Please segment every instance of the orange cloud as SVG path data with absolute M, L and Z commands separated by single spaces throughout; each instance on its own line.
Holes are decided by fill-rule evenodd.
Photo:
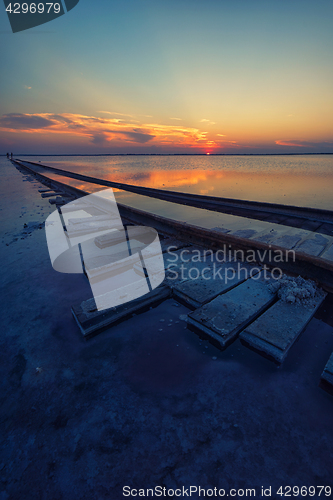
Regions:
M 133 124 L 132 120 L 128 120 L 121 118 L 104 118 L 68 113 L 55 114 L 49 113 L 29 114 L 12 113 L 0 116 L 0 130 L 9 131 L 13 133 L 68 134 L 75 136 L 87 137 L 95 144 L 105 146 L 109 143 L 114 140 L 127 143 L 144 144 L 148 142 L 152 142 L 161 145 L 171 144 L 175 146 L 179 145 L 184 146 L 198 146 L 199 141 L 206 140 L 206 136 L 207 132 L 203 132 L 196 128 L 185 127 L 152 123 L 148 124 L 145 123 Z M 131 116 L 118 113 L 117 114 L 123 116 Z
M 274 142 L 278 145 L 286 146 L 299 147 L 310 147 L 314 144 L 312 143 L 310 144 L 305 142 L 299 141 L 291 141 L 287 140 L 285 141 L 281 140 L 277 140 Z

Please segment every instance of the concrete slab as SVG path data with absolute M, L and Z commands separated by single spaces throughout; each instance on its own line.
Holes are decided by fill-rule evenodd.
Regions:
M 72 199 L 72 198 L 67 197 L 63 196 L 58 196 L 55 198 L 51 198 L 48 200 L 51 205 L 55 205 L 60 206 L 64 205 L 73 200 Z
M 100 312 L 96 310 L 96 305 L 94 299 L 87 300 L 76 306 L 72 306 L 72 313 L 84 337 L 89 338 L 114 325 L 129 318 L 134 314 L 138 314 L 147 310 L 151 307 L 155 307 L 163 301 L 171 296 L 171 289 L 166 286 L 160 286 L 143 296 L 130 302 Z
M 308 238 L 299 244 L 301 245 L 295 247 L 295 251 L 304 253 L 315 256 L 318 256 L 333 239 L 329 237 L 325 237 L 320 234 L 314 234 Z
M 239 237 L 244 238 L 250 238 L 258 234 L 258 231 L 257 231 L 253 229 L 243 229 L 235 231 L 234 231 L 229 234 L 233 234 L 231 235 Z
M 214 262 L 216 266 L 221 266 L 224 258 L 228 262 L 229 256 L 221 250 L 213 252 L 202 247 L 192 245 L 181 249 L 176 250 L 172 245 L 167 247 L 166 251 L 163 253 L 165 273 L 165 283 L 172 287 L 181 282 L 189 280 L 195 280 L 210 272 L 213 268 Z M 141 275 L 142 271 L 135 265 L 134 270 Z M 145 259 L 145 264 L 150 265 L 150 258 Z M 152 261 L 151 269 L 155 268 Z
M 59 195 L 62 193 L 51 191 L 47 192 L 42 192 L 41 194 L 42 198 L 48 198 L 58 195 Z
M 329 389 L 329 392 L 333 392 L 333 353 L 332 353 L 327 363 L 321 376 L 321 381 L 324 382 L 323 386 L 325 389 Z
M 275 296 L 269 289 L 266 283 L 270 282 L 269 277 L 266 281 L 262 273 L 241 284 L 224 294 L 219 296 L 188 315 L 188 325 L 189 329 L 209 338 L 211 342 L 217 344 L 220 348 L 224 348 L 235 340 L 238 334 L 251 322 L 256 318 L 275 300 Z
M 276 227 L 272 228 L 268 228 L 265 232 L 255 236 L 251 239 L 269 244 L 270 243 L 275 239 L 284 235 L 284 234 L 289 233 L 290 229 L 289 227 L 281 225 L 280 226 L 274 225 Z
M 325 251 L 321 256 L 322 259 L 327 260 L 331 262 L 333 262 L 333 245 L 330 246 L 330 247 L 325 250 Z
M 231 229 L 230 229 L 223 227 L 216 226 L 216 227 L 211 228 L 212 230 L 220 232 L 226 234 L 231 232 Z
M 283 235 L 271 241 L 272 244 L 278 246 L 288 249 L 291 249 L 295 247 L 303 239 L 311 234 L 309 231 L 299 230 L 293 230 L 293 232 L 286 234 Z
M 247 220 L 245 220 L 245 225 L 243 222 L 243 227 L 234 229 L 230 234 L 237 237 L 251 239 L 256 239 L 263 234 L 268 232 L 273 229 L 280 229 L 276 224 L 271 224 L 266 221 L 251 221 L 251 225 L 248 224 Z M 290 230 L 290 228 L 287 229 Z
M 172 287 L 174 296 L 181 302 L 190 308 L 195 309 L 212 300 L 219 295 L 226 292 L 260 272 L 258 268 L 246 263 L 236 262 L 229 262 L 219 265 L 213 264 L 205 274 L 197 279 L 189 279 L 183 282 L 177 283 Z
M 322 294 L 313 300 L 313 305 L 310 307 L 299 304 L 292 304 L 284 302 L 280 300 L 271 307 L 240 334 L 240 340 L 249 347 L 279 364 L 283 362 L 290 349 L 302 332 L 315 313 L 318 308 L 325 298 L 326 294 L 323 291 Z
M 111 232 L 95 238 L 95 243 L 98 248 L 103 249 L 108 247 L 112 247 L 114 245 L 118 242 L 123 241 L 124 237 L 123 231 L 118 231 L 118 241 L 114 233 Z M 151 229 L 149 227 L 141 226 L 130 226 L 128 230 L 131 232 L 131 238 L 139 237 L 137 239 L 143 239 L 147 236 L 149 237 L 151 233 Z M 95 221 L 109 221 L 110 217 L 107 213 L 106 215 L 96 216 L 92 219 Z M 82 219 L 78 219 L 78 223 L 86 222 Z M 89 217 L 85 220 L 89 222 Z

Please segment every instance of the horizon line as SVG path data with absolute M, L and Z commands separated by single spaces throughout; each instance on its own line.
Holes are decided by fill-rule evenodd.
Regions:
M 15 157 L 20 156 L 294 156 L 317 155 L 333 155 L 333 152 L 299 152 L 295 153 L 94 153 L 96 154 L 88 153 L 86 154 L 82 153 L 58 154 L 60 153 L 55 154 L 23 153 L 19 153 L 15 154 Z M 0 154 L 0 156 L 6 157 L 8 153 Z

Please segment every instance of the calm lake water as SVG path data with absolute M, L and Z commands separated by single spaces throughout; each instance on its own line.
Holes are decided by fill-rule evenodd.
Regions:
M 332 195 L 333 189 L 333 155 L 260 156 L 154 156 L 51 156 L 19 157 L 31 161 L 39 161 L 47 165 L 109 180 L 162 189 L 167 189 L 183 192 L 250 200 L 280 203 L 291 205 L 333 209 Z

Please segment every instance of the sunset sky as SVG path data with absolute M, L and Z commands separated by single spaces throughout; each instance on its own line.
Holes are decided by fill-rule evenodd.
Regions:
M 4 6 L 0 5 L 1 74 L 0 85 L 0 155 L 8 152 L 38 154 L 170 153 L 292 153 L 333 152 L 333 2 L 329 0 L 190 0 L 124 0 L 117 2 L 110 0 L 81 0 L 72 11 L 49 23 L 17 34 L 12 34 Z

